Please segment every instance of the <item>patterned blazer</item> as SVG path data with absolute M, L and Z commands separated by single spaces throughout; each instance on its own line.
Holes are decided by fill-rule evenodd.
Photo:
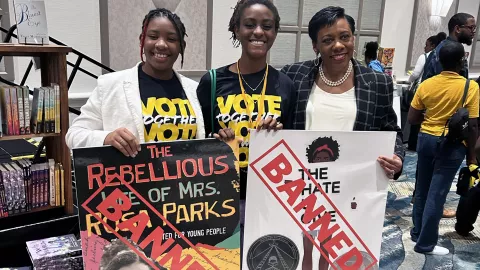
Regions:
M 376 72 L 366 67 L 360 65 L 358 61 L 352 59 L 355 78 L 355 92 L 357 103 L 357 114 L 354 126 L 354 131 L 397 131 L 397 137 L 395 147 L 395 154 L 404 160 L 405 152 L 402 137 L 402 132 L 400 128 L 397 124 L 397 116 L 393 108 L 393 85 L 391 77 L 387 76 L 383 73 Z M 291 78 L 297 91 L 297 101 L 293 128 L 299 130 L 305 130 L 306 114 L 306 109 L 312 88 L 318 73 L 318 66 L 315 66 L 313 61 L 311 60 L 284 66 L 281 71 Z

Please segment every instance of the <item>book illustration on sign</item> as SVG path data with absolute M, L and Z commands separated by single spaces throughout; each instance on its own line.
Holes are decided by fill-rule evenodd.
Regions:
M 124 266 L 142 266 L 153 269 L 237 269 L 240 265 L 240 253 L 239 200 L 237 160 L 238 152 L 227 143 L 214 139 L 141 144 L 142 149 L 135 158 L 126 157 L 112 146 L 73 149 L 75 176 L 78 180 L 77 189 L 81 235 L 85 269 L 114 269 L 120 269 L 115 265 L 109 265 L 115 261 L 124 262 Z
M 312 143 L 307 149 L 307 153 L 308 163 L 334 162 L 339 158 L 340 146 L 337 141 L 330 137 L 320 137 L 315 140 Z
M 268 270 L 296 270 L 299 263 L 299 252 L 297 247 L 293 241 L 286 237 L 281 235 L 266 235 L 256 240 L 249 248 L 247 256 L 247 265 L 249 270 L 263 269 Z
M 355 197 L 354 197 L 352 202 L 351 203 L 351 209 L 355 210 L 356 208 L 357 210 L 357 202 L 355 202 Z

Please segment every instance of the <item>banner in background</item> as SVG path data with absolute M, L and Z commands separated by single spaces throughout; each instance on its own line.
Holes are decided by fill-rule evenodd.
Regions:
M 149 266 L 153 269 L 238 269 L 240 265 L 239 192 L 238 163 L 238 146 L 230 145 L 215 139 L 144 144 L 136 158 L 127 157 L 112 147 L 82 148 L 73 150 L 74 164 L 83 254 L 86 270 L 111 269 L 119 269 L 123 267 Z
M 392 132 L 338 132 L 292 131 L 285 130 L 274 133 L 260 132 L 251 132 L 250 162 L 248 176 L 243 264 L 243 269 L 255 270 L 334 269 L 378 269 L 387 193 L 388 179 L 376 159 L 382 155 L 392 158 L 396 133 Z

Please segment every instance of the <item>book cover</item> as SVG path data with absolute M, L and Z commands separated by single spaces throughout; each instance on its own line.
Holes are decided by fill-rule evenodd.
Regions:
M 24 172 L 22 168 L 16 163 L 10 163 L 10 164 L 13 168 L 15 170 L 15 174 L 16 176 L 15 181 L 17 182 L 18 190 L 17 190 L 19 197 L 19 213 L 23 213 L 27 211 L 26 202 L 25 183 L 24 176 Z
M 38 104 L 37 113 L 37 134 L 46 132 L 45 131 L 45 117 L 44 119 L 45 114 L 44 109 L 44 104 L 45 90 L 42 86 L 39 90 Z
M 32 134 L 36 134 L 37 132 L 39 123 L 38 122 L 38 116 L 37 116 L 39 112 L 38 111 L 39 102 L 40 88 L 34 88 L 33 100 L 32 100 L 30 124 L 31 127 L 30 130 Z
M 0 89 L 2 90 L 1 95 L 2 103 L 4 111 L 2 112 L 4 113 L 5 127 L 4 132 L 8 135 L 14 135 L 13 128 L 13 124 L 12 111 L 10 97 L 10 88 L 5 87 L 5 88 Z
M 17 93 L 17 97 L 18 103 L 17 101 L 18 109 L 19 129 L 21 135 L 24 135 L 25 133 L 25 117 L 24 106 L 23 89 L 20 87 L 15 87 Z
M 60 184 L 61 206 L 65 206 L 65 194 L 64 185 L 65 181 L 64 170 L 62 165 L 61 163 L 59 167 L 60 177 Z
M 50 91 L 49 95 L 50 99 L 49 108 L 49 114 L 50 118 L 49 119 L 50 129 L 50 133 L 55 133 L 55 91 L 54 87 L 49 87 L 49 91 Z
M 53 159 L 49 159 L 48 161 L 49 171 L 48 169 L 49 176 L 50 194 L 49 206 L 53 206 L 57 205 L 55 203 L 56 197 L 55 199 L 56 192 L 56 188 L 55 183 L 56 185 L 55 176 L 55 162 Z
M 19 115 L 18 104 L 17 91 L 15 87 L 11 87 L 10 90 L 10 94 L 12 110 L 12 117 L 14 134 L 12 135 L 18 135 L 20 134 L 20 130 Z
M 44 113 L 44 132 L 46 133 L 50 133 L 50 91 L 48 87 L 43 87 L 44 91 L 44 103 L 43 107 Z
M 55 165 L 55 184 L 56 192 L 55 199 L 55 206 L 60 206 L 61 204 L 61 197 L 60 177 L 60 167 L 58 163 L 56 164 Z
M 18 43 L 23 44 L 49 44 L 49 40 L 47 20 L 46 12 L 45 8 L 45 4 L 43 0 L 14 0 L 14 6 L 15 18 L 17 26 Z
M 31 113 L 30 104 L 30 92 L 28 87 L 25 86 L 21 88 L 23 89 L 24 112 L 25 130 L 25 134 L 30 134 L 30 111 Z
M 26 243 L 28 252 L 32 261 L 33 267 L 41 267 L 50 262 L 59 259 L 63 258 L 76 257 L 81 254 L 81 246 L 79 242 L 72 233 L 68 235 L 32 241 Z
M 60 87 L 59 85 L 55 85 L 54 87 L 55 91 L 55 133 L 57 133 L 57 134 L 61 132 L 60 119 Z

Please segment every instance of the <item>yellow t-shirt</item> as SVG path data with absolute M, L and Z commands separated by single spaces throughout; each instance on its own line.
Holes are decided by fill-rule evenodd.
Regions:
M 419 110 L 426 110 L 425 117 L 421 125 L 421 132 L 436 136 L 441 136 L 447 121 L 461 106 L 466 80 L 465 78 L 456 73 L 444 71 L 440 74 L 425 81 L 419 86 L 411 103 L 412 108 Z M 479 117 L 479 86 L 475 81 L 471 81 L 465 102 L 465 106 L 469 112 L 469 118 L 475 118 Z

